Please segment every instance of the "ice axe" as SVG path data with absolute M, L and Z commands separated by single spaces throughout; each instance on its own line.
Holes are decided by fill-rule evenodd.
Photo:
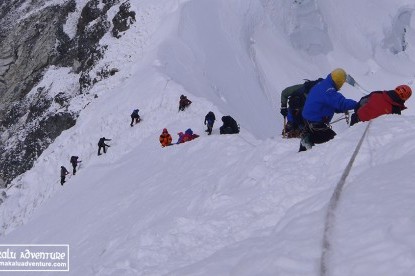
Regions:
M 346 80 L 347 83 L 354 87 L 358 88 L 364 95 L 367 95 L 371 92 L 366 89 L 365 89 L 357 82 L 355 80 L 351 75 L 347 75 Z
M 286 116 L 284 116 L 283 131 L 283 138 L 286 138 Z

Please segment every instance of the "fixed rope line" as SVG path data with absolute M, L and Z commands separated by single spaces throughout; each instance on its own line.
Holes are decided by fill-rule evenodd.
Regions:
M 365 95 L 369 94 L 371 92 L 361 86 L 351 75 L 347 75 L 346 82 L 352 86 L 357 88 Z
M 325 223 L 322 251 L 320 267 L 320 276 L 326 276 L 330 275 L 328 272 L 328 259 L 331 248 L 330 236 L 332 233 L 332 229 L 334 225 L 335 219 L 335 212 L 343 189 L 346 179 L 350 172 L 354 162 L 363 142 L 365 137 L 367 134 L 371 121 L 369 122 L 353 153 L 353 154 L 346 167 L 333 193 L 328 206 Z
M 367 95 L 371 92 L 361 86 L 360 84 L 356 82 L 354 86 L 358 88 L 364 95 Z

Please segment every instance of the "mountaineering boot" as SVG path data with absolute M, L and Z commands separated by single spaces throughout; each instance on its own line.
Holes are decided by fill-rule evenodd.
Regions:
M 301 137 L 300 146 L 299 152 L 304 151 L 311 149 L 313 145 L 313 143 L 312 143 L 310 138 L 310 134 L 304 134 L 302 138 Z

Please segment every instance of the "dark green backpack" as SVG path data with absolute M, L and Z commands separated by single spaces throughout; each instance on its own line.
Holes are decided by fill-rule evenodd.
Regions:
M 312 80 L 306 80 L 302 86 L 298 89 L 291 95 L 290 96 L 288 100 L 288 105 L 291 110 L 297 112 L 302 111 L 303 108 L 306 100 L 306 97 L 310 91 L 314 86 L 315 85 L 322 80 L 324 79 L 320 78 L 319 79 L 311 81 Z

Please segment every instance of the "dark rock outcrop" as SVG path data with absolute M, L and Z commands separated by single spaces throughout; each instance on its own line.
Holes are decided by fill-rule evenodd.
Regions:
M 86 92 L 96 83 L 115 74 L 119 70 L 106 64 L 96 69 L 98 62 L 104 58 L 107 45 L 101 45 L 100 41 L 106 33 L 112 33 L 114 37 L 119 38 L 135 20 L 135 13 L 131 11 L 128 1 L 121 4 L 119 0 L 90 0 L 82 7 L 76 7 L 76 0 L 68 0 L 59 5 L 47 5 L 48 1 L 9 0 L 0 2 L 0 166 L 0 179 L 7 183 L 20 174 L 31 168 L 37 158 L 62 132 L 75 124 L 78 113 L 68 110 L 71 98 Z M 45 86 L 38 87 L 45 73 L 52 65 L 56 68 L 69 67 L 78 77 L 79 86 L 73 91 L 51 91 L 56 88 Z M 80 16 L 73 28 L 77 31 L 70 37 L 64 30 L 68 16 L 80 10 Z M 119 4 L 119 11 L 114 18 L 108 18 L 108 10 Z
M 136 20 L 134 11 L 130 11 L 130 5 L 127 1 L 120 6 L 118 13 L 114 16 L 114 17 L 112 21 L 114 26 L 112 30 L 112 33 L 114 37 L 119 38 L 121 37 L 121 33 L 122 33 L 128 30 L 131 24 L 133 24 Z

